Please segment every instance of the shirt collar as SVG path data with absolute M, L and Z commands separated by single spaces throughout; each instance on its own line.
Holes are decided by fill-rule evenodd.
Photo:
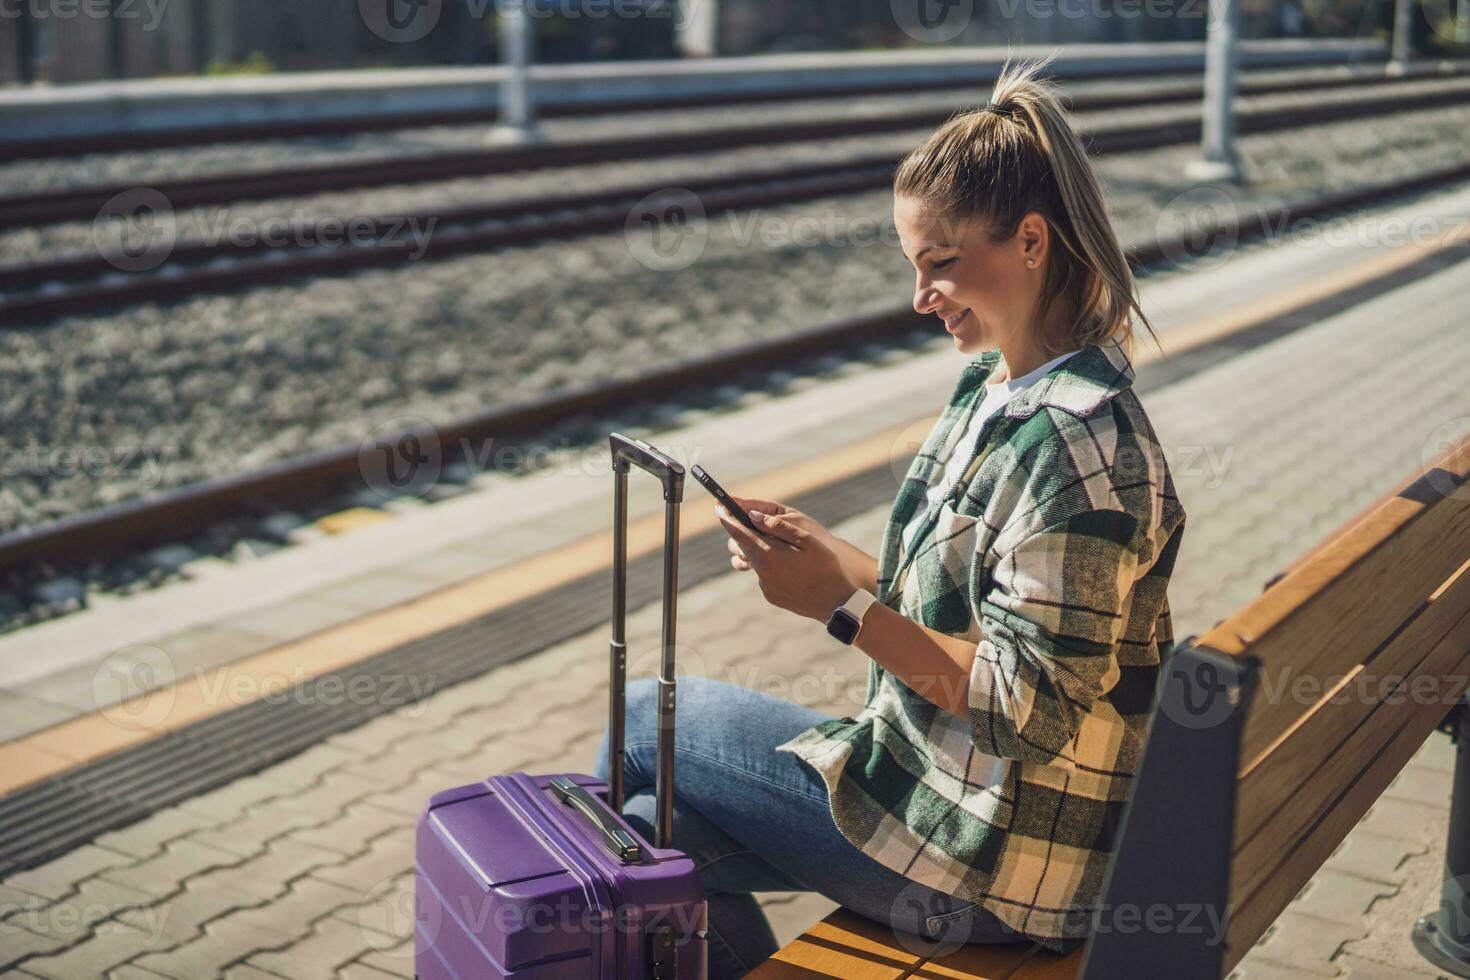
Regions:
M 1115 340 L 1088 344 L 1034 383 L 1010 399 L 1003 410 L 1006 416 L 1019 419 L 1030 416 L 1043 407 L 1054 407 L 1078 416 L 1088 415 L 1101 404 L 1132 385 L 1135 370 L 1121 343 Z M 997 348 L 985 352 L 969 362 L 976 371 L 979 383 L 983 384 L 1001 360 L 1001 351 Z

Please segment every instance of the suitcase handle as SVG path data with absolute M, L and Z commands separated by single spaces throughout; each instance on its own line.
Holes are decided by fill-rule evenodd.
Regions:
M 632 465 L 659 477 L 666 505 L 663 565 L 663 594 L 657 740 L 655 848 L 672 847 L 675 707 L 676 691 L 674 655 L 679 531 L 679 512 L 685 473 L 681 464 L 641 440 L 615 432 L 609 435 L 614 477 L 614 546 L 609 738 L 609 804 L 615 812 L 622 815 L 624 802 L 624 755 L 626 699 L 626 651 L 627 481 Z
M 554 793 L 561 802 L 570 804 L 583 813 L 602 833 L 604 843 L 615 856 L 625 863 L 642 861 L 642 848 L 635 837 L 614 822 L 590 793 L 569 778 L 561 776 L 551 780 L 549 784 Z

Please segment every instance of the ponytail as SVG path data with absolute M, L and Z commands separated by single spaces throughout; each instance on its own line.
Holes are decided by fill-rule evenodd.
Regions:
M 1102 191 L 1083 146 L 1063 111 L 1061 97 L 1051 82 L 1036 75 L 1050 59 L 1003 66 L 988 106 L 955 115 L 901 161 L 894 175 L 894 193 L 916 199 L 937 214 L 961 218 L 978 217 L 988 222 L 990 242 L 999 244 L 1012 238 L 1025 214 L 1035 210 L 1047 220 L 1056 248 L 1051 250 L 1035 321 L 1039 328 L 1056 301 L 1063 298 L 1077 315 L 1062 336 L 1036 336 L 1037 345 L 1050 356 L 1096 342 L 1117 341 L 1132 356 L 1134 341 L 1132 316 L 1136 315 L 1159 343 L 1137 300 L 1135 279 L 1108 217 Z

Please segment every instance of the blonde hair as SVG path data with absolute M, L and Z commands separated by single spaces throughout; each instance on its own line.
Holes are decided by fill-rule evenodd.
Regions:
M 1051 355 L 1090 344 L 1116 340 L 1132 356 L 1134 337 L 1132 316 L 1135 312 L 1158 344 L 1158 339 L 1137 301 L 1135 278 L 1106 213 L 1102 192 L 1084 148 L 1062 109 L 1062 98 L 1050 81 L 1035 76 L 1055 56 L 1011 66 L 1008 58 L 995 84 L 989 105 L 951 118 L 900 162 L 894 174 L 893 193 L 913 198 L 935 214 L 960 218 L 978 217 L 988 222 L 991 243 L 1009 241 L 1025 214 L 1036 210 L 1048 223 L 1055 247 L 1047 268 L 1035 320 L 1038 346 Z M 1063 337 L 1042 337 L 1040 327 L 1055 302 L 1063 297 L 1078 315 Z

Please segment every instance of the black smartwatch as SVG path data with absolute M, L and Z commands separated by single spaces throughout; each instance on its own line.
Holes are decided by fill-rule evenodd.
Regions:
M 834 611 L 826 623 L 827 632 L 844 644 L 851 645 L 860 631 L 864 616 L 871 605 L 877 601 L 875 595 L 859 587 L 845 603 Z

